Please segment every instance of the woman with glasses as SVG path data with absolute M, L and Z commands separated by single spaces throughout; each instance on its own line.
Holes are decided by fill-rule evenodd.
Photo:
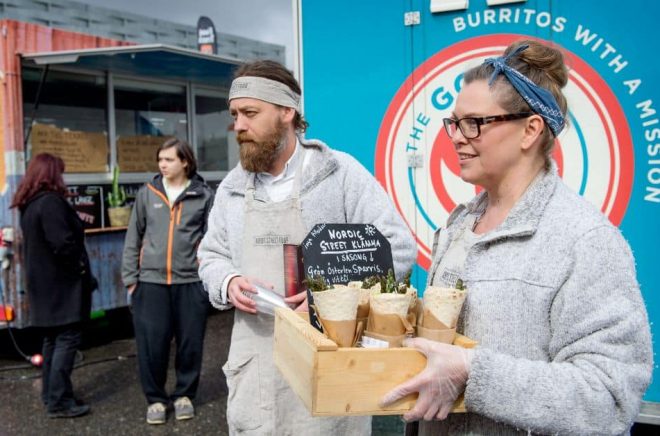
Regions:
M 427 369 L 385 396 L 382 403 L 387 404 L 413 392 L 420 393 L 415 406 L 403 417 L 407 420 L 420 420 L 420 434 L 506 434 L 512 433 L 626 434 L 638 412 L 652 372 L 652 353 L 648 320 L 638 284 L 631 250 L 618 229 L 599 211 L 563 184 L 551 155 L 557 137 L 564 127 L 568 106 L 561 90 L 569 77 L 560 51 L 535 41 L 520 41 L 509 46 L 502 57 L 491 59 L 468 71 L 451 117 L 443 122 L 459 157 L 461 179 L 484 188 L 482 192 L 467 204 L 459 205 L 449 217 L 447 227 L 436 232 L 432 265 L 429 271 L 428 285 L 453 287 L 459 277 L 467 286 L 467 297 L 457 329 L 480 343 L 478 348 L 470 350 L 417 338 L 406 343 L 427 355 Z M 454 401 L 464 391 L 467 413 L 448 415 Z

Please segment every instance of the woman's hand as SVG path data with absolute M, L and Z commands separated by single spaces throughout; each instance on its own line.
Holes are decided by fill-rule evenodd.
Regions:
M 473 350 L 466 349 L 448 344 L 435 342 L 422 338 L 404 340 L 404 346 L 414 348 L 423 353 L 427 358 L 427 366 L 423 371 L 411 379 L 395 388 L 383 397 L 381 405 L 386 406 L 414 392 L 418 392 L 419 396 L 414 407 L 402 417 L 407 421 L 413 421 L 423 419 L 429 421 L 434 419 L 444 420 L 451 411 L 454 403 L 458 396 L 464 391 L 468 376 Z

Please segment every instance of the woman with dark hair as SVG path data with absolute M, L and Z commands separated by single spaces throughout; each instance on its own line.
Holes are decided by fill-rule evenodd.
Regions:
M 166 422 L 167 408 L 170 398 L 165 389 L 171 339 L 176 339 L 176 387 L 171 396 L 177 420 L 194 418 L 194 408 L 191 400 L 195 397 L 199 381 L 206 321 L 210 303 L 198 275 L 197 247 L 206 230 L 206 224 L 213 198 L 213 193 L 196 171 L 197 165 L 192 149 L 185 141 L 173 138 L 164 142 L 156 152 L 160 173 L 138 191 L 126 236 L 123 256 L 122 277 L 131 297 L 141 382 L 148 404 L 146 420 L 150 424 L 162 424 Z
M 74 397 L 71 379 L 75 355 L 81 342 L 81 322 L 89 318 L 91 307 L 91 293 L 96 287 L 96 281 L 90 272 L 88 256 L 85 248 L 83 224 L 65 197 L 66 190 L 62 176 L 65 167 L 62 159 L 47 153 L 37 155 L 31 159 L 25 176 L 19 185 L 10 207 L 19 209 L 21 215 L 20 222 L 23 235 L 24 258 L 31 324 L 44 329 L 42 380 L 42 398 L 50 418 L 65 418 L 81 416 L 89 412 L 90 407 L 77 401 Z

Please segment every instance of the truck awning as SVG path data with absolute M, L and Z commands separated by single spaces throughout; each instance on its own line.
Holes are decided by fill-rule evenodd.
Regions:
M 175 80 L 182 80 L 219 87 L 229 87 L 234 69 L 241 61 L 211 54 L 207 54 L 188 49 L 160 44 L 139 45 L 33 53 L 21 55 L 25 63 L 40 66 L 51 65 L 61 65 L 70 68 L 85 70 L 107 71 L 118 74 Z

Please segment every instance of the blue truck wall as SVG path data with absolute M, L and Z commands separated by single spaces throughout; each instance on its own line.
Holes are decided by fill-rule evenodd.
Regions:
M 657 114 L 660 64 L 655 26 L 660 12 L 660 3 L 640 0 L 616 1 L 527 1 L 491 7 L 483 0 L 471 0 L 467 10 L 431 14 L 428 0 L 354 1 L 340 0 L 325 2 L 304 0 L 299 3 L 300 35 L 300 76 L 303 83 L 305 116 L 311 125 L 306 136 L 322 139 L 335 148 L 351 153 L 380 180 L 418 239 L 419 255 L 413 278 L 418 289 L 423 289 L 428 266 L 432 231 L 443 225 L 453 206 L 474 196 L 474 188 L 458 180 L 458 164 L 448 139 L 442 134 L 441 119 L 449 115 L 465 69 L 499 53 L 511 42 L 526 37 L 551 41 L 564 49 L 570 69 L 570 81 L 565 89 L 570 105 L 570 128 L 560 136 L 555 156 L 564 181 L 599 207 L 622 231 L 635 253 L 638 275 L 654 333 L 658 330 L 660 315 L 659 279 L 656 258 L 660 240 L 660 127 Z M 660 402 L 660 375 L 656 369 L 653 383 L 646 394 L 645 401 Z M 418 25 L 404 26 L 404 13 L 418 10 L 420 19 Z M 408 156 L 420 156 L 422 167 L 408 168 Z

